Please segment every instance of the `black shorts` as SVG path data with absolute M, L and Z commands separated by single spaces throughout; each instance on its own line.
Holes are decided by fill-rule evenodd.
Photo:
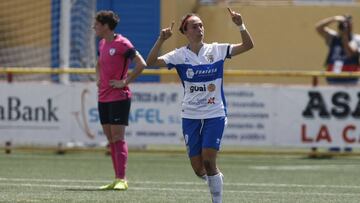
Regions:
M 100 122 L 103 126 L 103 124 L 124 125 L 127 126 L 128 124 L 130 109 L 131 104 L 131 100 L 127 98 L 127 100 L 116 101 L 112 102 L 98 102 L 98 109 L 100 118 Z

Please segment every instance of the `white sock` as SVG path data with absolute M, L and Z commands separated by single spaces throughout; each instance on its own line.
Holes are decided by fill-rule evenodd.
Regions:
M 222 203 L 223 184 L 223 176 L 220 171 L 220 173 L 217 174 L 213 176 L 208 176 L 208 184 L 212 198 L 212 202 L 215 203 Z
M 197 176 L 206 182 L 207 184 L 208 182 L 208 176 L 206 174 L 202 176 Z

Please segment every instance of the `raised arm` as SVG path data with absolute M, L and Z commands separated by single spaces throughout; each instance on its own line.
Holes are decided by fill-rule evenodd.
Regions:
M 163 59 L 159 59 L 158 55 L 160 50 L 163 43 L 172 36 L 172 29 L 174 25 L 174 22 L 172 22 L 171 26 L 167 28 L 162 29 L 158 38 L 153 47 L 148 55 L 146 62 L 148 66 L 153 66 L 166 67 L 166 64 L 164 60 Z
M 334 17 L 329 17 L 319 21 L 316 25 L 316 30 L 320 36 L 324 38 L 327 41 L 325 42 L 329 42 L 332 37 L 333 36 L 337 34 L 337 32 L 329 27 L 328 26 L 333 23 L 338 22 L 342 22 L 346 20 L 344 16 L 332 16 Z
M 339 16 L 335 16 L 323 19 L 316 24 L 316 29 L 319 34 L 327 41 L 325 42 L 330 42 L 331 38 L 336 35 L 340 37 L 341 37 L 343 47 L 344 47 L 345 52 L 348 57 L 351 57 L 357 54 L 358 54 L 358 48 L 356 44 L 350 40 L 351 32 L 349 24 L 350 23 L 347 18 L 348 17 L 341 15 L 337 15 Z M 341 23 L 344 27 L 338 31 L 338 32 L 328 27 L 328 26 L 333 23 Z
M 347 57 L 351 57 L 355 56 L 359 54 L 359 49 L 358 45 L 355 40 L 350 40 L 350 32 L 349 28 L 345 28 L 347 29 L 341 32 L 340 33 L 341 37 L 343 46 L 345 51 L 345 53 Z
M 233 22 L 238 26 L 239 26 L 242 42 L 242 43 L 237 44 L 233 44 L 232 53 L 231 51 L 231 56 L 235 56 L 242 53 L 247 51 L 253 48 L 254 44 L 252 38 L 247 30 L 244 25 L 243 22 L 242 18 L 240 14 L 233 11 L 229 8 L 228 9 Z
M 347 57 L 359 56 L 359 46 L 355 39 L 353 39 L 351 38 L 352 34 L 350 26 L 350 22 L 348 21 L 349 22 L 342 24 L 345 26 L 339 32 L 339 36 L 341 37 L 343 48 L 344 46 L 345 53 Z

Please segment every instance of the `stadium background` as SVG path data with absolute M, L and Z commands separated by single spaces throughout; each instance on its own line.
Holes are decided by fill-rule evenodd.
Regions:
M 259 1 L 233 1 L 230 5 L 234 10 L 241 13 L 247 26 L 255 41 L 256 48 L 234 60 L 229 60 L 226 64 L 226 69 L 269 70 L 323 70 L 323 64 L 327 49 L 323 41 L 315 31 L 315 23 L 325 17 L 347 13 L 352 15 L 354 19 L 354 33 L 360 33 L 360 28 L 356 22 L 360 22 L 359 0 L 349 5 L 294 5 L 289 1 Z M 120 15 L 121 21 L 116 31 L 120 32 L 133 42 L 142 55 L 146 57 L 161 28 L 169 25 L 174 20 L 177 27 L 181 17 L 186 13 L 193 11 L 197 0 L 146 0 L 126 1 L 104 0 L 78 0 L 73 2 L 71 21 L 71 47 L 69 67 L 94 67 L 96 55 L 96 47 L 96 43 L 90 43 L 94 38 L 91 29 L 93 10 L 113 9 Z M 0 2 L 0 17 L 1 21 L 0 36 L 0 63 L 2 67 L 59 67 L 62 61 L 59 57 L 59 44 L 60 8 L 61 0 L 14 0 Z M 238 31 L 229 18 L 225 4 L 215 5 L 208 4 L 199 7 L 197 11 L 203 19 L 205 27 L 205 41 L 232 42 L 238 42 L 240 37 Z M 311 79 L 307 78 L 281 77 L 244 77 L 240 80 L 236 77 L 228 77 L 226 82 L 239 82 L 278 83 L 282 84 L 295 83 L 310 84 Z M 163 46 L 163 52 L 182 46 L 185 42 L 185 38 L 176 30 L 173 37 Z M 140 80 L 145 81 L 172 81 L 177 80 L 177 76 L 142 76 Z M 81 76 L 72 76 L 73 81 Z
M 195 177 L 188 162 L 183 144 L 178 148 L 149 149 L 145 151 L 133 149 L 129 155 L 128 177 L 130 186 L 127 192 L 97 191 L 98 186 L 107 183 L 113 176 L 110 158 L 104 155 L 104 148 L 87 150 L 63 151 L 64 145 L 59 145 L 56 152 L 65 156 L 54 155 L 54 150 L 15 148 L 16 141 L 4 147 L 9 154 L 3 153 L 4 139 L 0 144 L 2 151 L 0 155 L 0 202 L 143 202 L 209 202 L 208 187 Z M 219 165 L 226 178 L 224 186 L 224 202 L 231 203 L 245 202 L 258 203 L 270 202 L 339 203 L 358 203 L 360 198 L 359 175 L 360 159 L 356 150 L 350 153 L 326 154 L 322 156 L 314 156 L 307 146 L 304 151 L 294 147 L 289 148 L 273 147 L 273 151 L 265 146 L 246 148 L 242 146 L 234 148 L 226 147 L 218 158 Z M 230 4 L 233 9 L 242 13 L 247 26 L 255 40 L 255 48 L 247 53 L 227 62 L 226 69 L 245 70 L 273 70 L 278 71 L 307 70 L 323 70 L 322 65 L 327 51 L 324 43 L 314 30 L 314 24 L 322 18 L 338 14 L 349 13 L 354 16 L 355 32 L 359 33 L 359 0 L 356 0 L 356 5 L 310 6 L 278 5 L 281 0 L 264 1 L 256 0 Z M 57 68 L 62 65 L 59 55 L 59 9 L 61 0 L 0 0 L 0 71 L 7 67 L 50 67 Z M 114 9 L 118 11 L 122 19 L 118 30 L 132 40 L 143 55 L 146 56 L 158 34 L 160 27 L 167 27 L 173 19 L 178 22 L 181 16 L 194 8 L 195 0 L 83 0 L 77 0 L 72 21 L 75 25 L 72 35 L 71 67 L 93 68 L 96 52 L 96 42 L 83 40 L 92 37 L 89 18 L 92 9 Z M 19 74 L 13 83 L 7 83 L 5 74 L 0 74 L 0 128 L 4 124 L 6 97 L 17 95 L 25 105 L 37 107 L 40 103 L 52 97 L 54 105 L 74 97 L 80 97 L 80 93 L 65 97 L 58 97 L 56 90 L 74 91 L 74 86 L 50 84 L 42 81 L 45 74 Z M 357 88 L 330 87 L 325 90 L 320 87 L 311 89 L 310 77 L 233 77 L 226 75 L 226 82 L 243 83 L 247 82 L 258 83 L 255 93 L 263 92 L 273 98 L 273 90 L 288 90 L 286 99 L 295 104 L 305 97 L 302 93 L 313 90 L 318 90 L 326 96 L 335 92 L 350 92 L 352 98 L 358 98 Z M 229 21 L 225 5 L 203 5 L 198 11 L 203 18 L 206 27 L 206 41 L 237 42 L 239 37 L 238 29 Z M 185 39 L 176 31 L 174 35 L 164 46 L 163 52 L 183 45 Z M 169 82 L 177 80 L 176 76 L 168 75 L 141 77 L 142 81 Z M 308 121 L 315 125 L 328 124 L 329 128 L 342 125 L 343 119 L 332 119 L 335 123 L 327 123 L 330 119 Z M 236 84 L 233 91 L 252 90 L 248 85 Z M 344 119 L 357 127 L 359 118 Z M 283 125 L 287 128 L 294 125 L 291 118 Z M 22 122 L 32 127 L 49 123 L 34 122 L 32 126 L 27 122 Z M 84 79 L 79 75 L 72 75 L 72 80 L 76 81 Z M 169 92 L 181 85 L 165 86 Z M 92 82 L 86 90 L 96 90 L 95 86 Z M 293 86 L 299 83 L 305 90 L 301 91 Z M 263 83 L 279 83 L 281 86 L 268 86 Z M 34 133 L 25 137 L 31 140 L 38 135 Z M 170 102 L 169 110 L 180 102 Z M 53 140 L 55 135 L 50 133 L 45 137 Z M 63 102 L 65 106 L 72 106 L 71 102 Z M 21 129 L 14 133 L 29 131 Z M 245 99 L 234 98 L 235 102 Z M 88 97 L 89 91 L 82 91 Z M 143 107 L 150 104 L 139 103 Z M 51 79 L 58 80 L 55 74 Z M 143 89 L 150 89 L 144 84 Z M 359 139 L 358 131 L 355 138 Z M 330 103 L 331 98 L 325 101 Z
M 325 17 L 347 13 L 353 15 L 355 23 L 359 18 L 359 1 L 344 0 L 343 4 L 298 5 L 291 1 L 259 1 L 232 1 L 228 4 L 192 0 L 180 1 L 139 0 L 135 1 L 87 0 L 66 1 L 56 0 L 16 0 L 0 2 L 1 19 L 0 40 L 0 60 L 3 71 L 10 67 L 22 67 L 26 68 L 49 67 L 56 69 L 69 67 L 94 71 L 97 40 L 91 27 L 97 10 L 111 9 L 120 14 L 121 22 L 116 31 L 121 33 L 130 39 L 141 53 L 146 57 L 161 28 L 166 27 L 173 21 L 177 22 L 185 13 L 197 11 L 204 19 L 206 41 L 238 43 L 240 37 L 239 32 L 230 19 L 226 8 L 229 4 L 234 10 L 242 13 L 245 23 L 255 39 L 256 48 L 234 60 L 228 60 L 225 68 L 229 70 L 273 70 L 275 74 L 259 77 L 255 77 L 226 73 L 225 94 L 229 94 L 228 109 L 229 122 L 228 129 L 234 133 L 224 134 L 224 144 L 238 138 L 239 144 L 247 144 L 242 139 L 243 134 L 250 142 L 261 139 L 266 141 L 265 145 L 278 144 L 291 144 L 309 146 L 307 135 L 318 135 L 326 145 L 331 145 L 330 137 L 324 137 L 324 125 L 328 126 L 331 132 L 326 134 L 336 134 L 337 144 L 358 146 L 346 133 L 352 132 L 352 137 L 358 137 L 356 130 L 358 102 L 356 88 L 347 88 L 345 93 L 341 87 L 322 87 L 318 93 L 328 104 L 331 111 L 339 110 L 342 117 L 335 115 L 333 119 L 321 118 L 307 118 L 302 112 L 313 100 L 309 98 L 310 92 L 319 91 L 311 86 L 312 77 L 287 77 L 276 75 L 276 71 L 298 71 L 323 70 L 322 64 L 326 53 L 326 47 L 313 28 L 316 22 Z M 0 74 L 1 84 L 0 117 L 2 121 L 0 127 L 3 141 L 21 137 L 28 141 L 37 140 L 46 141 L 41 137 L 51 138 L 42 129 L 55 124 L 59 130 L 50 131 L 56 134 L 59 140 L 70 139 L 68 135 L 75 136 L 83 133 L 73 130 L 82 130 L 87 134 L 96 134 L 102 136 L 96 112 L 96 88 L 93 82 L 58 86 L 54 84 L 44 86 L 45 77 L 57 83 L 65 74 L 14 74 L 17 80 L 12 85 L 5 82 L 12 74 Z M 132 124 L 129 129 L 136 128 L 133 132 L 133 143 L 139 142 L 136 136 L 144 136 L 140 130 L 144 128 L 149 139 L 157 129 L 168 129 L 168 136 L 177 134 L 176 144 L 183 138 L 179 129 L 178 105 L 172 107 L 181 96 L 180 86 L 170 86 L 167 82 L 178 81 L 176 74 L 143 74 L 138 80 L 144 82 L 154 82 L 150 91 L 145 84 L 134 85 L 134 90 L 142 90 L 135 93 Z M 47 109 L 40 104 L 48 104 L 48 110 L 60 109 L 62 117 L 56 123 L 38 122 L 40 118 L 39 114 L 31 114 L 29 107 L 36 109 Z M 174 36 L 165 43 L 162 52 L 166 52 L 185 43 L 185 39 L 175 29 Z M 87 74 L 70 74 L 70 81 L 94 81 L 94 72 Z M 337 99 L 342 99 L 342 95 L 352 99 L 343 98 L 346 108 L 335 104 Z M 24 105 L 25 112 L 20 117 L 20 104 Z M 157 127 L 153 122 L 154 115 L 159 116 Z M 31 85 L 20 83 L 28 80 L 36 82 Z M 174 101 L 169 105 L 163 106 L 163 102 Z M 292 114 L 292 120 L 287 119 L 287 114 Z M 247 82 L 252 83 L 258 86 L 248 86 Z M 284 113 L 280 113 L 281 109 L 289 109 Z M 72 119 L 76 119 L 78 126 L 76 127 Z M 60 95 L 66 98 L 54 99 Z M 52 108 L 52 98 L 56 106 Z M 306 130 L 314 124 L 314 129 Z M 256 130 L 256 140 L 252 136 Z M 36 140 L 31 134 L 39 136 Z M 355 24 L 355 33 L 359 29 Z M 37 133 L 30 129 L 39 129 Z M 164 142 L 163 138 L 155 142 Z M 199 2 L 205 3 L 198 7 Z M 300 87 L 293 84 L 303 84 Z M 31 94 L 33 87 L 36 91 Z M 174 134 L 173 129 L 179 130 Z M 292 124 L 292 128 L 285 127 Z M 162 124 L 165 119 L 168 123 Z M 53 139 L 52 144 L 57 142 Z

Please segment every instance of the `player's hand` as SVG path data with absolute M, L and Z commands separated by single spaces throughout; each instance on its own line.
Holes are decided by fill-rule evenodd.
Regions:
M 339 16 L 334 16 L 334 20 L 338 22 L 345 22 L 346 21 L 346 17 L 342 15 L 337 15 Z
M 100 80 L 98 79 L 97 78 L 96 83 L 97 87 L 100 87 Z
M 243 23 L 243 22 L 242 18 L 240 14 L 233 11 L 228 7 L 229 8 L 227 8 L 229 12 L 233 22 L 238 26 L 242 25 Z
M 334 16 L 334 21 L 339 23 L 343 26 L 341 27 L 343 28 L 339 29 L 339 34 L 342 38 L 344 37 L 348 38 L 348 34 L 349 35 L 351 31 L 350 32 L 350 28 L 348 20 L 345 16 L 341 15 L 337 16 Z
M 112 88 L 120 88 L 120 89 L 126 86 L 126 84 L 125 80 L 111 80 L 110 79 L 109 84 Z
M 167 28 L 162 29 L 160 32 L 160 34 L 159 39 L 164 40 L 166 40 L 171 37 L 173 33 L 172 30 L 175 23 L 174 20 L 171 24 L 171 26 Z

